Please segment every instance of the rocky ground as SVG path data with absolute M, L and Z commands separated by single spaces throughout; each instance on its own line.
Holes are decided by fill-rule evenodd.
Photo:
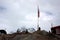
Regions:
M 50 33 L 45 32 L 37 31 L 33 33 L 19 33 L 7 34 L 0 34 L 0 40 L 60 40 L 60 39 L 54 36 L 49 34 Z

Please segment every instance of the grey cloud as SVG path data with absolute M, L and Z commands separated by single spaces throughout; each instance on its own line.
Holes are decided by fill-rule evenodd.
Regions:
M 53 15 L 53 13 L 46 11 L 47 15 Z
M 44 11 L 41 10 L 42 13 L 43 11 L 48 17 L 48 15 L 53 16 L 54 14 L 52 12 L 44 10 Z
M 6 9 L 4 6 L 0 6 L 0 12 L 3 13 L 7 10 Z

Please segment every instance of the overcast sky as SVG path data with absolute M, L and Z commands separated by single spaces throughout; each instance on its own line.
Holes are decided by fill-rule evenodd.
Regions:
M 39 5 L 40 13 L 40 21 L 39 19 L 40 23 L 40 26 L 42 30 L 44 30 L 49 31 L 51 27 L 51 23 L 53 23 L 53 26 L 60 25 L 60 0 L 0 0 L 0 29 L 4 29 L 7 30 L 8 33 L 12 31 L 16 31 L 17 29 L 22 27 L 31 28 L 32 27 L 36 29 L 37 27 L 37 12 L 38 10 L 37 5 Z

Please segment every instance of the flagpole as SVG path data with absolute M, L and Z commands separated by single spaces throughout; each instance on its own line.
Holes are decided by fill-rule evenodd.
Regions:
M 38 21 L 37 24 L 37 28 L 39 28 L 39 18 L 36 20 Z
M 39 23 L 40 12 L 39 11 L 39 7 L 38 5 L 38 10 L 37 21 L 37 26 L 38 30 L 40 30 Z

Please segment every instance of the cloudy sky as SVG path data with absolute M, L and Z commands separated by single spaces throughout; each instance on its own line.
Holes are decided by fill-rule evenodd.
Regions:
M 0 0 L 0 29 L 5 29 L 8 33 L 12 31 L 16 31 L 17 29 L 22 27 L 31 28 L 32 27 L 36 29 L 37 27 L 37 12 L 38 10 L 37 5 L 39 5 L 40 13 L 40 17 L 39 22 L 40 20 L 39 24 L 40 23 L 41 30 L 44 30 L 49 31 L 51 27 L 51 24 L 53 24 L 53 26 L 60 25 L 60 0 Z

